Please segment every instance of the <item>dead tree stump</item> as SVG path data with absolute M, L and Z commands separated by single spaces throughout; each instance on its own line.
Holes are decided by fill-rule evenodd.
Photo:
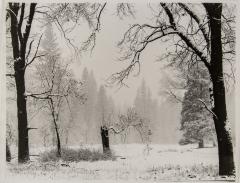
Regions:
M 109 140 L 108 128 L 105 126 L 101 126 L 101 135 L 102 139 L 103 153 L 110 153 Z

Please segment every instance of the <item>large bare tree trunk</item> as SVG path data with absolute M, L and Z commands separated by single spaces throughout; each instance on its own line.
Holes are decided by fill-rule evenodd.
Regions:
M 19 3 L 9 3 L 9 7 L 10 9 L 9 13 L 11 18 L 11 35 L 13 52 L 14 64 L 14 68 L 15 74 L 14 72 L 17 94 L 17 106 L 18 128 L 18 160 L 21 164 L 29 160 L 28 130 L 27 115 L 26 103 L 25 90 L 25 68 L 26 64 L 25 60 L 26 48 L 28 39 L 30 32 L 36 4 L 31 2 L 30 9 L 28 19 L 28 23 L 26 26 L 24 35 L 21 33 L 22 23 L 24 16 L 25 9 L 25 5 L 23 2 L 21 8 L 20 20 L 17 19 L 18 13 L 20 9 Z
M 18 126 L 18 158 L 19 162 L 25 162 L 29 160 L 29 148 L 28 129 L 27 114 L 26 103 L 26 99 L 24 95 L 25 93 L 25 86 L 24 71 L 20 70 L 21 69 L 16 69 L 15 74 L 16 75 L 15 77 L 17 92 L 17 106 Z M 16 67 L 18 67 L 18 64 L 15 64 Z
M 204 5 L 209 16 L 210 21 L 211 41 L 211 60 L 210 73 L 212 81 L 213 87 L 213 91 L 214 105 L 213 112 L 217 115 L 213 117 L 215 125 L 217 137 L 218 146 L 219 162 L 219 175 L 230 175 L 234 174 L 234 168 L 233 149 L 230 132 L 226 129 L 227 117 L 226 103 L 225 94 L 225 89 L 223 75 L 222 43 L 221 38 L 221 26 L 222 4 L 216 3 L 213 4 L 204 4 Z

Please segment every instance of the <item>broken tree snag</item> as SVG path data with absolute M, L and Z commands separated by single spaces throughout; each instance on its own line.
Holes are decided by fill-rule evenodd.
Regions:
M 198 143 L 198 148 L 204 148 L 204 140 L 202 139 L 200 139 Z
M 102 141 L 103 149 L 103 153 L 110 153 L 109 141 L 108 128 L 105 126 L 101 126 L 101 133 Z

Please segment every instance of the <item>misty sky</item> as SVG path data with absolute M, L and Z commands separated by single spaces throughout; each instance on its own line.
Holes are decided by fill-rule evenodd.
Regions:
M 77 77 L 81 77 L 84 66 L 93 71 L 98 83 L 98 85 L 106 83 L 106 79 L 114 73 L 121 71 L 129 62 L 122 62 L 117 60 L 122 56 L 119 49 L 116 44 L 121 40 L 125 31 L 129 28 L 131 24 L 138 23 L 144 23 L 151 22 L 152 12 L 146 3 L 139 3 L 135 5 L 135 17 L 127 17 L 119 18 L 116 14 L 116 4 L 112 3 L 108 3 L 101 17 L 101 31 L 97 34 L 96 45 L 92 53 L 90 51 L 82 53 L 80 57 L 76 58 L 74 55 L 73 49 L 67 44 L 62 35 L 55 27 L 55 33 L 62 49 L 61 51 L 63 58 L 70 61 L 73 57 L 72 68 Z M 158 94 L 161 87 L 160 85 L 161 73 L 163 71 L 161 62 L 157 62 L 158 57 L 166 50 L 164 44 L 159 41 L 152 44 L 144 51 L 141 57 L 141 73 L 136 77 L 137 70 L 124 82 L 130 87 L 122 87 L 120 90 L 118 84 L 112 87 L 107 89 L 108 93 L 112 95 L 114 100 L 120 105 L 132 103 L 136 95 L 136 91 L 143 79 L 146 81 L 147 86 L 151 89 L 153 97 L 161 101 L 161 97 Z M 73 32 L 69 33 L 67 36 L 71 39 L 73 44 L 79 47 L 81 46 L 82 42 L 86 41 L 89 35 L 89 29 L 86 22 L 82 21 L 81 26 L 76 27 Z
M 107 3 L 101 17 L 101 29 L 96 38 L 96 45 L 91 54 L 91 51 L 85 52 L 81 52 L 81 56 L 76 57 L 72 47 L 67 42 L 62 33 L 53 25 L 56 36 L 63 59 L 67 62 L 72 61 L 71 64 L 73 70 L 76 77 L 80 78 L 82 74 L 82 70 L 87 67 L 89 71 L 93 71 L 99 87 L 100 84 L 106 84 L 106 79 L 110 77 L 112 74 L 120 71 L 127 66 L 128 66 L 130 61 L 119 61 L 118 59 L 124 55 L 120 53 L 120 49 L 117 47 L 117 43 L 122 39 L 125 32 L 132 24 L 137 23 L 142 24 L 146 23 L 153 24 L 154 9 L 157 10 L 157 4 L 140 2 L 135 4 L 134 3 L 135 16 L 124 17 L 120 18 L 117 16 L 116 3 Z M 158 61 L 159 57 L 168 51 L 165 49 L 171 49 L 170 45 L 174 45 L 170 41 L 166 42 L 159 40 L 148 45 L 141 55 L 141 70 L 140 74 L 136 76 L 137 70 L 128 77 L 125 82 L 129 87 L 123 87 L 119 89 L 119 85 L 115 85 L 107 88 L 107 92 L 112 95 L 115 102 L 121 105 L 128 104 L 132 104 L 133 101 L 136 95 L 136 91 L 144 77 L 147 86 L 151 89 L 153 97 L 159 101 L 162 101 L 163 97 L 159 95 L 160 90 L 164 90 L 164 83 L 162 83 L 165 77 L 173 77 L 173 72 L 163 67 L 164 63 Z M 80 25 L 76 26 L 72 32 L 66 34 L 73 44 L 79 48 L 81 47 L 83 42 L 87 40 L 91 32 L 86 21 L 80 20 Z M 33 34 L 38 33 L 39 35 L 44 32 L 45 27 L 40 24 L 35 22 L 32 32 Z M 70 28 L 73 24 L 65 25 L 64 29 Z M 196 5 L 195 8 L 200 9 Z

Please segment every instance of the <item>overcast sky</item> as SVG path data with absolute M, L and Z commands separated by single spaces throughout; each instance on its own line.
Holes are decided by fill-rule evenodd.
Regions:
M 129 61 L 121 62 L 117 60 L 122 56 L 122 54 L 117 46 L 117 44 L 122 38 L 127 29 L 133 24 L 137 23 L 141 24 L 146 23 L 153 24 L 153 12 L 148 3 L 141 2 L 134 4 L 135 17 L 127 17 L 120 19 L 116 14 L 116 3 L 107 3 L 101 17 L 101 30 L 96 36 L 96 45 L 92 53 L 88 52 L 81 53 L 81 56 L 76 58 L 72 48 L 67 43 L 60 31 L 56 27 L 54 28 L 62 55 L 66 61 L 73 60 L 72 64 L 72 68 L 77 78 L 80 78 L 82 74 L 82 70 L 86 67 L 94 72 L 95 78 L 97 79 L 98 85 L 106 83 L 106 79 L 112 74 L 120 71 L 128 65 Z M 132 73 L 125 82 L 130 87 L 123 87 L 120 89 L 116 85 L 111 88 L 107 88 L 108 93 L 112 95 L 114 100 L 119 104 L 131 104 L 135 97 L 137 88 L 139 87 L 144 77 L 147 86 L 151 89 L 153 97 L 160 101 L 162 100 L 162 96 L 158 95 L 159 91 L 163 89 L 161 82 L 166 75 L 173 76 L 172 72 L 163 68 L 163 63 L 157 61 L 160 56 L 165 53 L 171 43 L 165 43 L 160 40 L 158 40 L 149 45 L 142 53 L 141 58 L 141 70 L 140 75 L 136 76 Z M 80 47 L 84 41 L 86 41 L 91 32 L 90 31 L 86 21 L 80 21 L 81 25 L 76 27 L 72 32 L 66 35 L 71 39 L 73 44 Z M 40 30 L 39 26 L 34 26 L 32 32 L 37 33 L 44 32 L 44 27 Z M 151 8 L 157 8 L 157 4 L 151 4 Z M 68 25 L 65 29 L 69 28 L 72 25 Z M 197 5 L 197 10 L 200 8 Z
M 121 40 L 125 31 L 134 23 L 142 23 L 151 22 L 150 18 L 152 17 L 150 9 L 145 3 L 139 3 L 135 5 L 135 18 L 131 17 L 127 17 L 122 19 L 116 16 L 116 4 L 108 3 L 101 17 L 101 31 L 97 35 L 96 45 L 92 53 L 88 52 L 80 54 L 81 56 L 73 61 L 73 69 L 76 76 L 81 77 L 84 66 L 93 71 L 99 85 L 100 84 L 105 84 L 107 78 L 113 73 L 121 71 L 124 66 L 127 66 L 128 62 L 121 62 L 117 60 L 122 56 L 119 49 L 116 44 Z M 131 104 L 135 97 L 137 88 L 141 85 L 143 77 L 147 85 L 151 89 L 153 97 L 160 100 L 160 96 L 158 94 L 160 87 L 160 82 L 162 69 L 162 63 L 156 62 L 158 58 L 165 50 L 163 43 L 159 42 L 151 45 L 144 51 L 141 57 L 141 70 L 140 75 L 136 76 L 133 73 L 125 82 L 130 87 L 122 87 L 120 90 L 118 85 L 107 89 L 108 93 L 112 95 L 115 101 L 119 104 Z M 89 34 L 88 24 L 84 23 L 78 27 L 70 34 L 67 35 L 73 39 L 73 43 L 78 46 L 82 44 L 82 42 L 86 40 Z M 62 51 L 62 56 L 69 60 L 72 55 L 72 51 L 71 48 L 66 47 L 66 44 L 60 44 L 65 46 Z M 65 42 L 63 38 L 60 34 L 56 32 L 59 40 Z

